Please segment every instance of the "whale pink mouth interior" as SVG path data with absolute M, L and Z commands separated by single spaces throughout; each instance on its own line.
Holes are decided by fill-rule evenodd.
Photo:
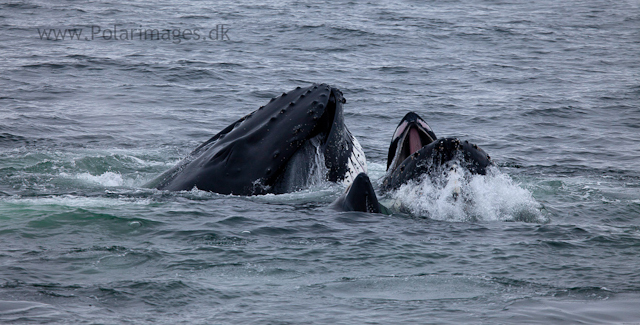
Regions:
M 420 138 L 420 136 L 417 129 L 413 127 L 409 130 L 409 135 L 408 133 L 409 139 L 409 155 L 413 154 L 414 153 L 422 148 L 422 142 Z
M 406 159 L 430 143 L 435 140 L 418 124 L 403 121 L 398 127 L 393 138 L 398 140 L 397 146 L 390 146 L 390 156 L 388 159 L 388 164 L 387 168 L 392 170 L 396 168 Z M 420 123 L 427 127 L 426 123 Z M 391 152 L 393 149 L 393 156 L 391 156 Z

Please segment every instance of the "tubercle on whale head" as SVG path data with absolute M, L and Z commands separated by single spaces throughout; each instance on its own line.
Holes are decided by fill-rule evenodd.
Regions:
M 394 132 L 389 149 L 387 164 L 387 170 L 392 170 L 398 167 L 404 160 L 423 147 L 435 141 L 437 137 L 428 124 L 417 114 L 413 112 L 408 112 L 403 118 Z

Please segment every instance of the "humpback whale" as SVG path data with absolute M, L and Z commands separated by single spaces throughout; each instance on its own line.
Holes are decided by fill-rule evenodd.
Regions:
M 427 174 L 432 180 L 447 172 L 457 163 L 472 174 L 486 174 L 486 169 L 493 164 L 489 156 L 478 146 L 467 141 L 462 141 L 457 138 L 438 138 L 430 127 L 420 116 L 413 112 L 408 112 L 401 121 L 392 136 L 387 159 L 387 172 L 382 181 L 381 189 L 386 192 L 397 189 L 411 180 L 416 180 Z M 334 209 L 344 211 L 356 211 L 391 214 L 389 209 L 379 203 L 375 192 L 368 177 L 365 173 L 361 173 L 355 179 L 350 187 L 336 200 L 331 205 Z
M 490 157 L 478 146 L 467 141 L 462 141 L 457 138 L 438 138 L 428 124 L 414 112 L 408 112 L 400 122 L 393 135 L 389 149 L 387 164 L 387 173 L 383 179 L 381 187 L 383 191 L 394 190 L 411 180 L 415 180 L 426 174 L 433 177 L 443 172 L 443 167 L 456 162 L 471 173 L 484 175 L 488 166 L 493 165 Z
M 223 194 L 250 195 L 291 192 L 308 186 L 314 176 L 333 182 L 341 182 L 349 186 L 358 173 L 367 172 L 365 155 L 359 143 L 346 127 L 343 115 L 343 105 L 346 101 L 341 91 L 326 84 L 315 84 L 305 88 L 299 87 L 272 100 L 266 105 L 236 121 L 202 144 L 174 167 L 163 174 L 149 185 L 158 189 L 171 191 L 190 190 L 194 188 Z
M 375 192 L 369 178 L 364 172 L 357 175 L 350 186 L 347 189 L 344 194 L 334 201 L 331 206 L 335 209 L 341 211 L 355 211 L 390 214 L 387 208 L 379 203 Z

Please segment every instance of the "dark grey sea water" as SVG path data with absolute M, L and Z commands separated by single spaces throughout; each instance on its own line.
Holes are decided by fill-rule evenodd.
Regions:
M 147 2 L 2 0 L 0 4 L 0 323 L 332 324 L 392 324 L 637 323 L 640 317 L 640 1 L 623 1 L 321 1 Z M 142 185 L 172 166 L 203 141 L 280 93 L 315 82 L 330 83 L 345 92 L 345 121 L 366 152 L 372 180 L 384 176 L 386 153 L 392 133 L 401 117 L 411 109 L 427 120 L 438 136 L 457 136 L 479 144 L 498 164 L 497 170 L 466 185 L 474 203 L 468 207 L 448 200 L 428 184 L 418 184 L 395 195 L 412 212 L 390 215 L 335 212 L 326 206 L 344 190 L 339 185 L 323 184 L 297 193 L 239 198 L 197 191 L 174 193 L 146 189 Z M 117 35 L 135 29 L 179 30 L 180 37 L 163 40 L 106 39 L 115 27 Z M 83 29 L 80 39 L 46 39 L 45 30 Z

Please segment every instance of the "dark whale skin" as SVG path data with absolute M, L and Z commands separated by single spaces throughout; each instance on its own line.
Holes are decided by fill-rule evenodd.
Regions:
M 486 152 L 474 144 L 454 138 L 440 138 L 423 147 L 404 160 L 397 168 L 390 170 L 384 178 L 381 187 L 383 191 L 387 191 L 396 189 L 411 180 L 415 180 L 426 174 L 432 176 L 436 173 L 442 172 L 440 167 L 453 160 L 460 158 L 462 166 L 466 168 L 472 174 L 476 174 L 485 175 L 488 167 L 493 164 Z
M 378 202 L 377 197 L 369 178 L 366 173 L 359 173 L 356 177 L 349 188 L 347 189 L 345 193 L 332 203 L 333 208 L 339 211 L 356 211 L 374 213 L 381 213 L 383 209 Z
M 326 84 L 316 84 L 305 88 L 299 87 L 272 100 L 266 105 L 240 119 L 224 129 L 190 153 L 185 159 L 159 177 L 151 186 L 161 190 L 178 191 L 196 189 L 224 194 L 245 195 L 252 195 L 287 192 L 289 189 L 278 186 L 279 178 L 287 166 L 288 161 L 308 141 L 314 137 L 320 140 L 320 149 L 324 154 L 327 171 L 326 179 L 334 182 L 343 181 L 349 168 L 348 162 L 354 146 L 352 136 L 344 124 L 343 111 L 344 98 L 341 91 Z

